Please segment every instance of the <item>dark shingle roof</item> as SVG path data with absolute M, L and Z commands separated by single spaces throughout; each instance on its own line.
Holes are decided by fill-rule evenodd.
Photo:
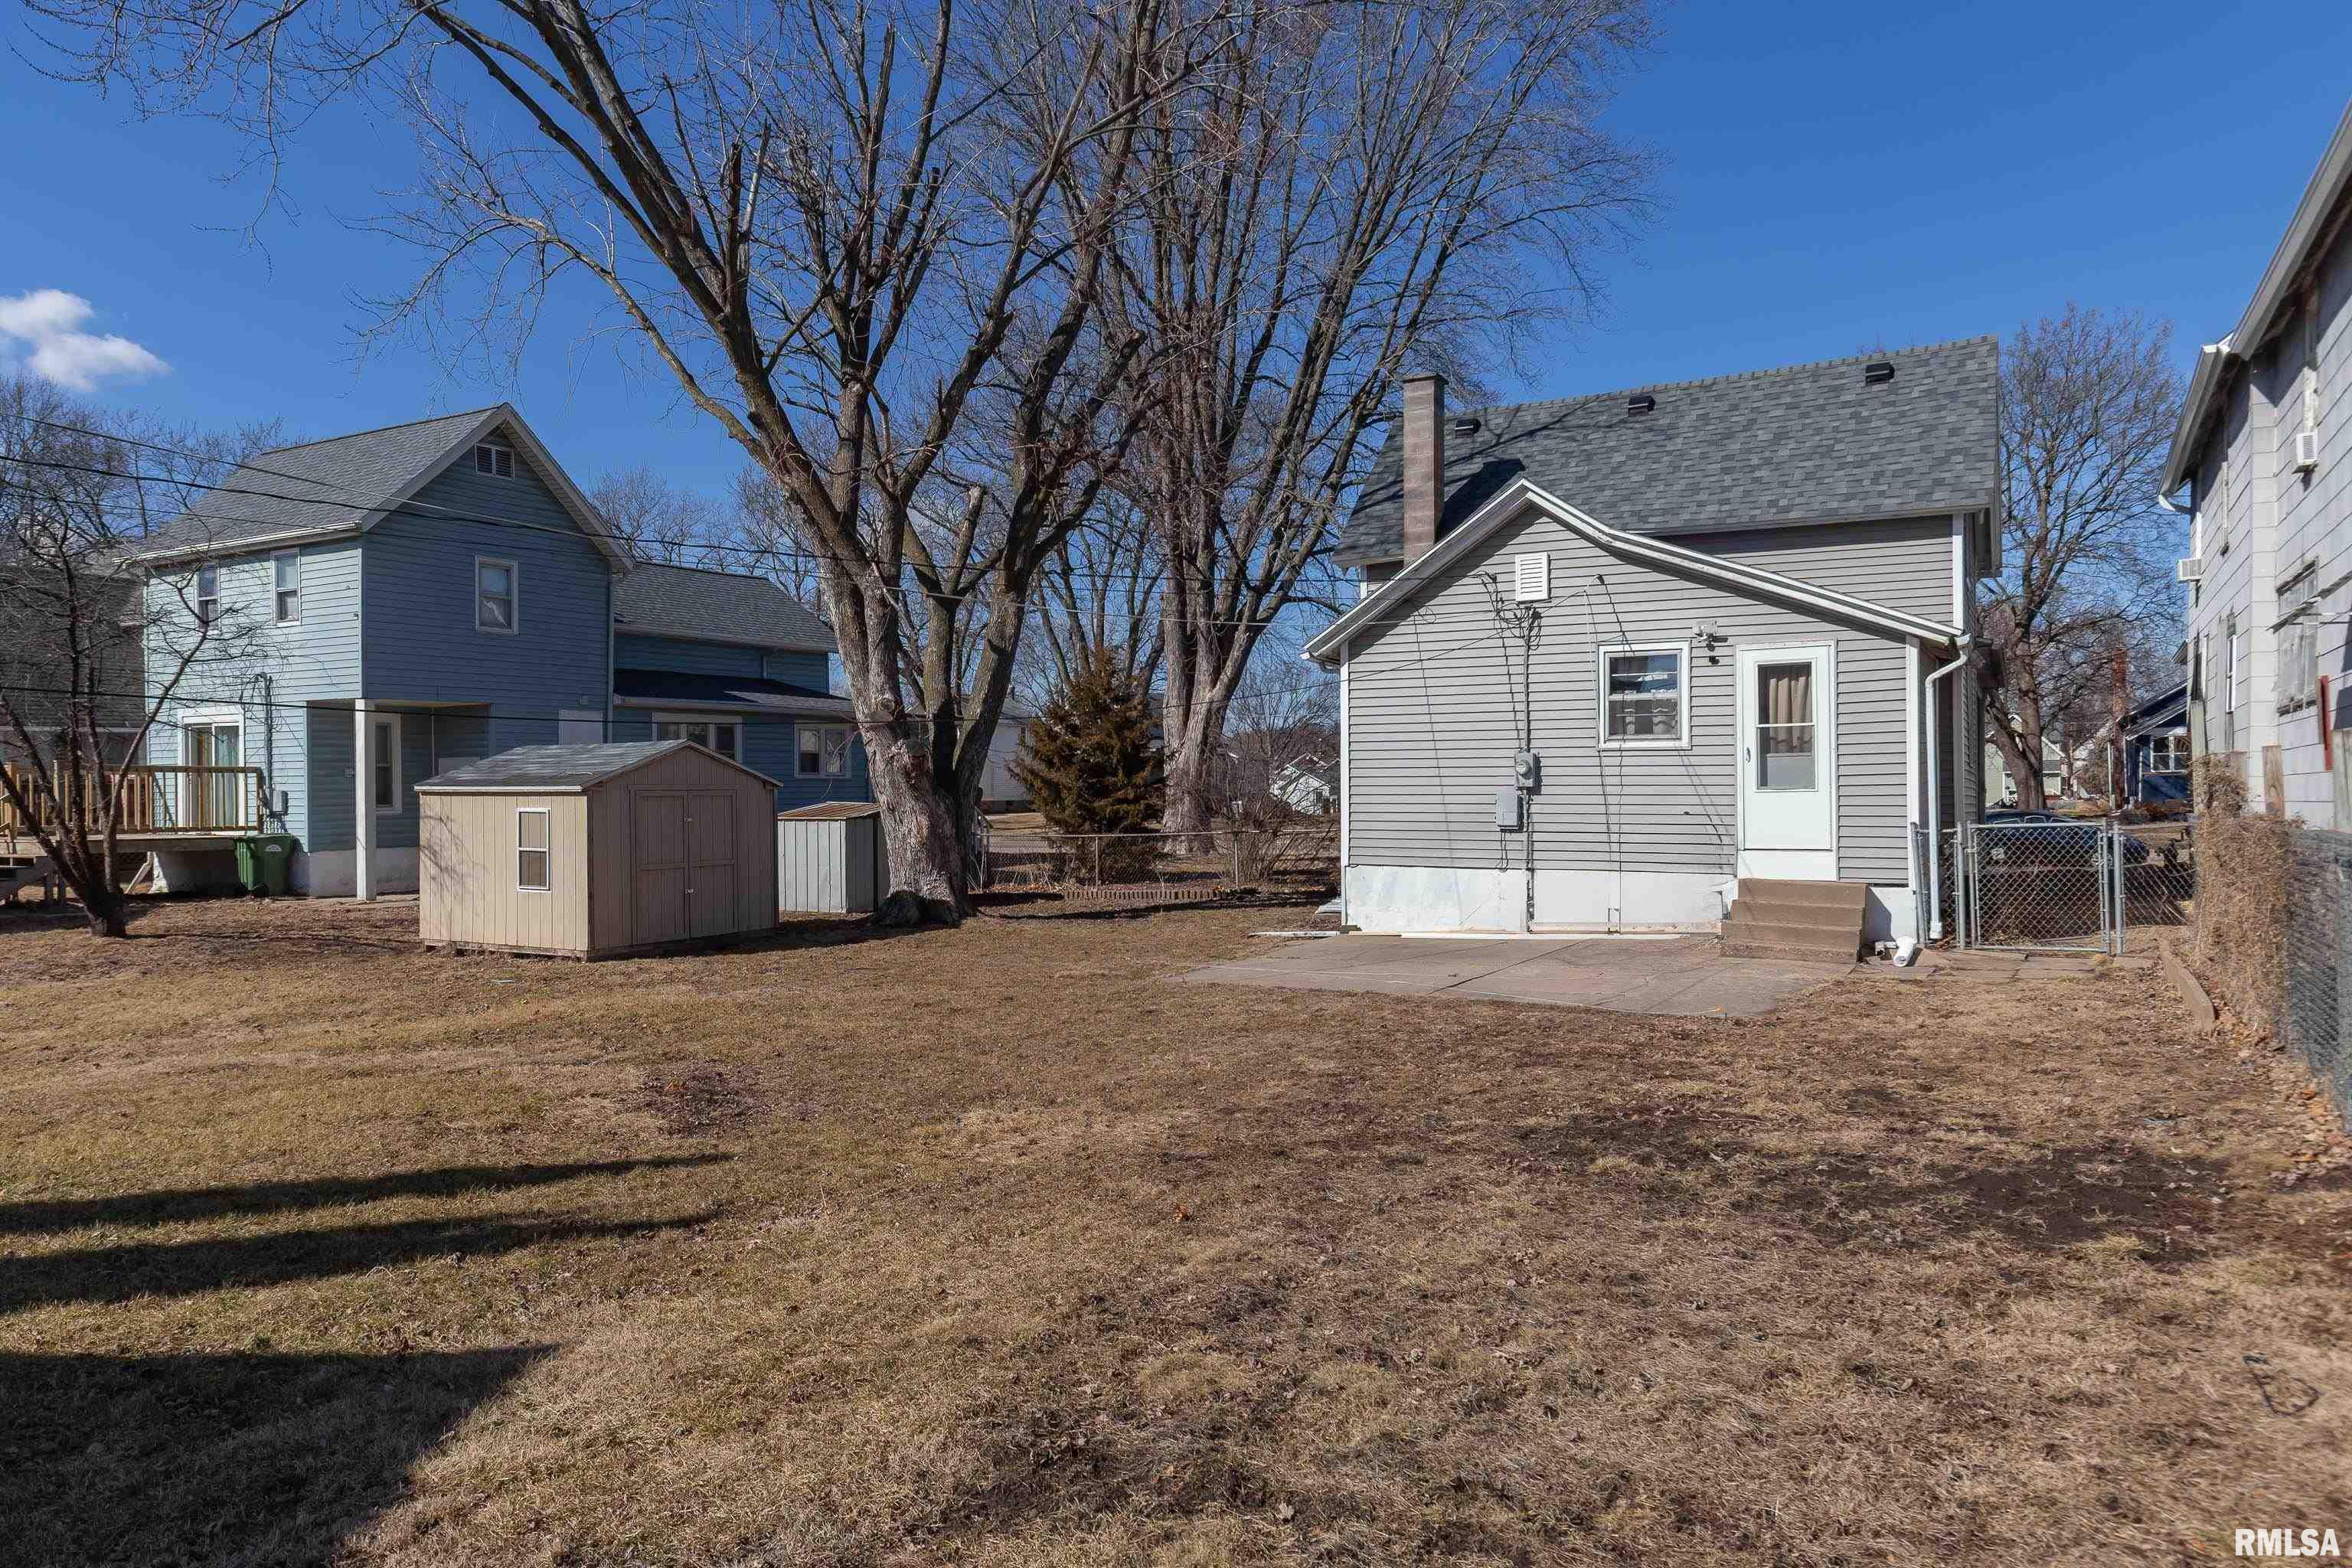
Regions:
M 681 739 L 659 742 L 532 746 L 518 748 L 446 771 L 414 786 L 416 790 L 498 789 L 572 789 L 588 786 L 693 743 Z
M 138 553 L 214 548 L 283 533 L 355 527 L 368 512 L 383 507 L 423 478 L 466 430 L 492 410 L 477 409 L 259 453 L 236 468 L 214 489 L 204 491 L 191 511 L 151 532 Z
M 655 563 L 641 563 L 614 584 L 615 621 L 623 630 L 647 634 L 710 638 L 788 649 L 832 652 L 838 645 L 827 624 L 765 577 Z
M 1524 478 L 1605 524 L 1637 533 L 1668 533 L 1967 510 L 1992 504 L 1998 493 L 1998 339 L 1987 337 L 1767 371 L 1481 410 L 1448 410 L 1449 418 L 1477 417 L 1482 428 L 1467 437 L 1447 431 L 1446 498 L 1440 537 L 1515 479 Z M 1394 560 L 1402 553 L 1401 441 L 1393 424 L 1335 552 L 1343 565 Z M 1867 385 L 1861 367 L 1883 359 L 1896 367 L 1891 383 Z M 1645 392 L 1656 399 L 1653 413 L 1629 415 L 1627 398 Z
M 623 668 L 614 669 L 614 695 L 618 699 L 693 705 L 719 704 L 759 712 L 848 718 L 853 710 L 847 699 L 789 683 L 771 679 Z

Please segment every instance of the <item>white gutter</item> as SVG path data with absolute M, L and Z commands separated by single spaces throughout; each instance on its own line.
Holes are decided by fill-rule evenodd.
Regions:
M 1930 923 L 1927 940 L 1939 940 L 1944 934 L 1941 910 L 1941 855 L 1940 773 L 1938 767 L 1937 727 L 1935 717 L 1934 696 L 1936 684 L 1963 668 L 1969 660 L 1965 646 L 1960 657 L 1930 674 L 1925 680 L 1927 781 L 1927 798 L 1929 835 Z M 1956 812 L 1959 805 L 1956 781 Z

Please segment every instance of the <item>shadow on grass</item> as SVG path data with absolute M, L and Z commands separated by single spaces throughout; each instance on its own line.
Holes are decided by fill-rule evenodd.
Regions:
M 0 1235 L 52 1233 L 101 1224 L 155 1224 L 211 1219 L 233 1215 L 288 1212 L 402 1197 L 444 1197 L 478 1190 L 508 1190 L 544 1185 L 589 1176 L 625 1175 L 642 1170 L 705 1165 L 725 1162 L 730 1155 L 709 1154 L 605 1162 L 527 1165 L 471 1165 L 394 1173 L 366 1177 L 262 1184 L 0 1205 Z
M 583 1223 L 550 1218 L 425 1220 L 253 1237 L 110 1247 L 16 1258 L 0 1274 L 0 1315 L 48 1305 L 121 1301 L 143 1296 L 179 1296 L 226 1289 L 254 1289 L 352 1273 L 448 1255 L 497 1256 L 544 1243 L 636 1236 L 705 1224 L 716 1215 L 714 1211 L 667 1219 Z
M 0 1354 L 0 1513 L 8 1535 L 0 1557 L 24 1563 L 322 1563 L 363 1523 L 401 1499 L 410 1467 L 443 1442 L 456 1426 L 551 1351 L 543 1345 L 457 1352 L 378 1355 L 220 1354 L 135 1356 Z

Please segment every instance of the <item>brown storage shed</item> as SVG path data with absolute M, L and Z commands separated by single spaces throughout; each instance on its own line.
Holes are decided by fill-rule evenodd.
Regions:
M 772 930 L 779 911 L 772 829 L 775 782 L 694 742 L 672 742 L 523 747 L 446 771 L 415 786 L 420 805 L 420 931 L 426 944 L 596 958 Z

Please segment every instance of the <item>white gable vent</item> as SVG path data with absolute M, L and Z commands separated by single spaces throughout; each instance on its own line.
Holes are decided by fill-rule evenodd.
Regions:
M 478 473 L 500 479 L 511 479 L 514 473 L 513 454 L 510 448 L 488 443 L 476 445 L 474 455 Z
M 1520 554 L 1515 558 L 1515 601 L 1524 603 L 1548 601 L 1550 596 L 1549 577 L 1549 556 L 1545 553 Z

